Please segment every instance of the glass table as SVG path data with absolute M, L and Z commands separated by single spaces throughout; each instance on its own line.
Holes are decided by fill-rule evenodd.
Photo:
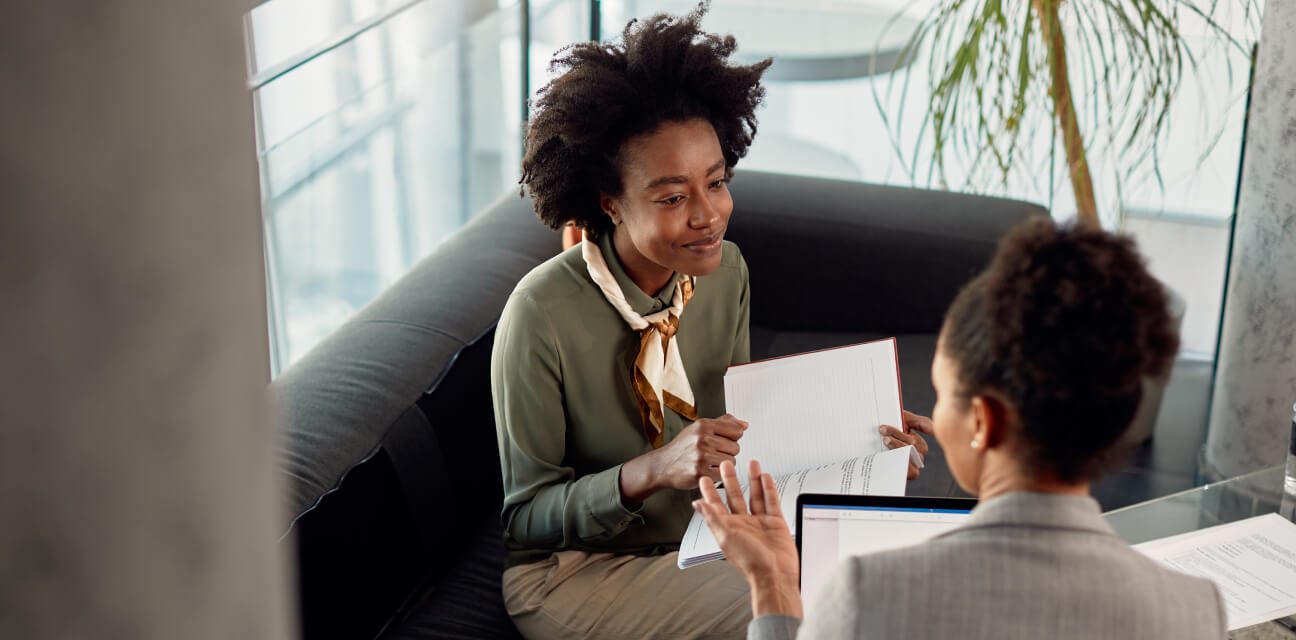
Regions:
M 1105 514 L 1106 519 L 1121 537 L 1132 544 L 1188 532 L 1269 513 L 1279 513 L 1292 520 L 1294 496 L 1283 493 L 1284 470 L 1281 465 L 1110 511 Z
M 1296 496 L 1284 492 L 1284 467 L 1277 466 L 1107 512 L 1104 516 L 1118 534 L 1131 545 L 1270 513 L 1277 513 L 1290 520 L 1296 521 Z M 1296 638 L 1296 616 L 1231 632 L 1230 638 Z

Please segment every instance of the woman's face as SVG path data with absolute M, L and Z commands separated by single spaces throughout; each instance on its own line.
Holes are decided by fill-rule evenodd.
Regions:
M 937 396 L 932 418 L 936 438 L 943 450 L 950 470 L 959 486 L 970 494 L 978 495 L 982 464 L 984 459 L 985 444 L 978 442 L 976 449 L 971 444 L 978 439 L 977 417 L 973 402 L 961 397 L 958 392 L 957 363 L 945 353 L 944 340 L 940 338 L 932 367 L 932 380 Z
M 722 242 L 733 207 L 727 185 L 725 160 L 716 134 L 710 123 L 702 118 L 685 121 L 665 123 L 653 132 L 630 139 L 622 146 L 620 171 L 624 190 L 620 197 L 603 196 L 600 203 L 616 225 L 613 238 L 618 254 L 631 277 L 642 286 L 645 282 L 664 283 L 674 271 L 690 275 L 706 275 L 718 268 L 722 257 Z

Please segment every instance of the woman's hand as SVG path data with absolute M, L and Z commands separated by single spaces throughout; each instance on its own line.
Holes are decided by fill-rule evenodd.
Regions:
M 713 419 L 700 419 L 683 429 L 668 443 L 659 449 L 633 459 L 623 464 L 620 483 L 623 500 L 628 503 L 639 503 L 660 489 L 668 488 L 690 490 L 696 487 L 700 478 L 720 479 L 719 467 L 724 461 L 732 464 L 739 451 L 738 441 L 749 424 L 729 414 Z
M 884 444 L 890 449 L 913 445 L 921 458 L 925 459 L 929 446 L 920 433 L 934 436 L 934 428 L 931 419 L 908 411 L 903 411 L 904 430 L 888 425 L 879 426 L 879 430 L 883 437 Z M 921 469 L 911 461 L 908 468 L 908 479 L 912 480 L 918 478 Z
M 694 509 L 703 516 L 728 560 L 744 574 L 751 588 L 753 615 L 785 615 L 802 617 L 802 609 L 798 581 L 799 575 L 798 558 L 794 541 L 783 514 L 772 475 L 761 473 L 758 461 L 750 462 L 750 510 L 745 503 L 733 462 L 726 462 L 721 465 L 721 475 L 726 487 L 726 496 L 722 499 L 710 477 L 698 481 L 703 498 L 693 503 Z
M 706 477 L 716 481 L 720 479 L 720 465 L 726 461 L 732 464 L 740 449 L 738 442 L 749 424 L 729 414 L 717 418 L 697 420 L 684 429 L 668 443 L 653 453 L 654 474 L 659 488 L 672 488 L 682 490 L 690 490 L 696 487 L 700 478 Z

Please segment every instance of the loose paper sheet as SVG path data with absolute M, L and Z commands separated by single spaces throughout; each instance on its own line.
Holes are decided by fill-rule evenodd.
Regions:
M 1267 514 L 1245 520 L 1135 545 L 1134 548 L 1172 569 L 1214 581 L 1223 598 L 1228 618 L 1227 628 L 1231 631 L 1296 613 L 1296 525 L 1277 514 Z

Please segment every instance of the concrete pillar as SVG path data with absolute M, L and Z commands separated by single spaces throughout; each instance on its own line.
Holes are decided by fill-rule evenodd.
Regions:
M 1296 2 L 1267 2 L 1265 10 L 1245 146 L 1245 154 L 1218 363 L 1203 470 L 1209 478 L 1228 477 L 1283 462 L 1287 448 L 1292 405 L 1296 400 L 1296 72 Z
M 203 0 L 44 0 L 0 4 L 0 637 L 30 639 L 277 639 L 293 634 L 280 498 L 282 491 L 274 467 L 274 434 L 265 397 L 269 366 L 252 111 L 247 89 L 241 3 Z

